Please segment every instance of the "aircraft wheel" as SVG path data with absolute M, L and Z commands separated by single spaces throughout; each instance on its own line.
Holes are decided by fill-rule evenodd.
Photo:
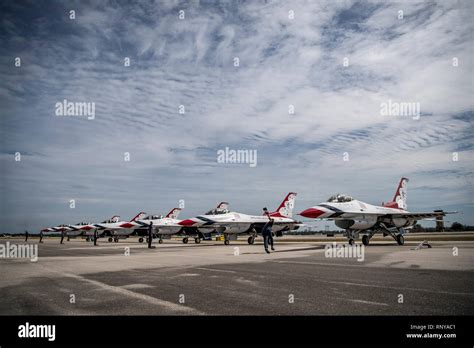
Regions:
M 139 240 L 139 243 L 143 243 L 144 239 L 143 238 L 139 238 L 138 242 Z
M 348 243 L 351 245 L 354 245 L 354 239 L 350 238 L 352 239 L 349 239 Z
M 369 245 L 369 241 L 370 239 L 368 235 L 364 235 L 362 238 L 362 242 L 364 246 L 368 246 Z
M 195 238 L 195 243 L 198 244 L 202 241 L 201 240 L 200 238 Z
M 397 235 L 397 243 L 400 245 L 404 245 L 404 239 L 403 235 Z
M 162 238 L 161 240 L 160 238 L 158 241 L 159 244 L 162 244 L 163 242 Z
M 114 238 L 114 242 L 117 243 L 118 243 L 119 239 L 118 238 Z
M 108 241 L 110 244 L 113 240 L 113 238 L 111 237 L 110 238 L 109 236 Z
M 88 237 L 86 237 L 86 242 L 89 242 L 90 240 L 90 238 Z
M 229 245 L 230 243 L 230 242 L 227 238 L 224 242 L 225 245 Z
M 188 238 L 186 237 L 184 238 L 183 239 L 183 243 L 186 244 L 188 243 Z
M 254 244 L 255 240 L 255 238 L 251 236 L 248 238 L 248 244 L 252 244 L 250 245 Z

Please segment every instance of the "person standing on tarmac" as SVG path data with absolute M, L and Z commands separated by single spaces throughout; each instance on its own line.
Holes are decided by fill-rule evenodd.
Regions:
M 27 230 L 25 230 L 25 242 L 29 241 L 28 240 L 29 234 Z
M 153 231 L 153 223 L 151 220 L 148 228 L 148 248 L 152 248 Z
M 274 220 L 270 217 L 269 220 L 264 226 L 262 229 L 262 236 L 264 239 L 264 246 L 266 253 L 271 253 L 268 249 L 268 245 L 270 244 L 272 250 L 274 251 L 272 232 L 272 228 Z
M 43 240 L 43 231 L 40 231 L 39 238 L 40 236 L 39 243 L 43 243 L 42 238 Z
M 94 240 L 94 246 L 97 246 L 98 232 L 96 228 L 94 231 L 94 238 L 93 236 Z
M 60 244 L 63 244 L 64 236 L 65 236 L 65 232 L 63 229 L 61 232 L 61 237 Z

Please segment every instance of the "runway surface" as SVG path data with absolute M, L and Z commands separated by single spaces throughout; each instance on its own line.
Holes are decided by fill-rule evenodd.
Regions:
M 276 251 L 266 255 L 260 240 L 254 245 L 248 245 L 245 238 L 225 247 L 222 242 L 206 241 L 184 245 L 179 239 L 166 240 L 154 249 L 149 249 L 134 238 L 113 244 L 101 239 L 98 246 L 80 239 L 72 240 L 61 246 L 57 238 L 48 238 L 39 247 L 38 262 L 22 259 L 0 259 L 0 314 L 29 315 L 57 314 L 64 315 L 298 315 L 474 315 L 474 241 L 433 241 L 431 249 L 426 248 L 414 250 L 418 242 L 409 242 L 400 247 L 390 239 L 372 244 L 364 249 L 364 261 L 359 261 L 355 258 L 327 258 L 324 248 L 327 242 L 292 242 L 276 238 Z M 0 244 L 11 243 L 23 244 L 22 239 L 0 239 Z M 31 244 L 37 244 L 37 239 L 31 239 Z

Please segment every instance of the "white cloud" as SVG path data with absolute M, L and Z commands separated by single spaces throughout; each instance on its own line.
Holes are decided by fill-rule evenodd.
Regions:
M 231 201 L 236 209 L 252 212 L 264 205 L 276 204 L 286 191 L 298 190 L 301 210 L 308 204 L 318 202 L 334 191 L 349 191 L 375 203 L 391 194 L 399 176 L 410 175 L 417 197 L 411 196 L 413 207 L 431 208 L 470 203 L 472 194 L 472 155 L 468 138 L 472 128 L 473 67 L 472 62 L 472 5 L 468 2 L 406 2 L 400 3 L 300 2 L 247 3 L 238 6 L 233 2 L 213 4 L 161 2 L 106 6 L 76 3 L 77 21 L 53 17 L 65 11 L 56 10 L 50 22 L 26 30 L 20 28 L 26 17 L 10 12 L 6 26 L 16 37 L 4 38 L 7 53 L 0 56 L 1 97 L 2 125 L 8 131 L 1 143 L 5 152 L 39 153 L 26 158 L 20 167 L 11 163 L 11 154 L 0 157 L 2 165 L 2 192 L 5 215 L 13 215 L 30 199 L 31 216 L 49 216 L 66 197 L 77 194 L 87 206 L 75 220 L 98 218 L 116 212 L 110 205 L 117 204 L 127 216 L 140 209 L 166 210 L 184 195 L 189 202 L 188 215 L 202 212 L 223 198 Z M 225 167 L 215 164 L 215 151 L 226 146 L 259 150 L 258 168 Z M 96 102 L 96 120 L 55 118 L 53 104 L 63 99 Z M 380 103 L 388 100 L 421 102 L 421 120 L 380 116 Z M 16 70 L 11 67 L 11 56 L 22 55 L 24 66 Z M 453 163 L 450 155 L 459 148 L 461 161 Z M 123 164 L 123 152 L 131 153 L 131 163 Z M 178 10 L 185 8 L 186 20 L 178 20 Z M 123 67 L 123 57 L 131 57 L 131 67 Z M 342 162 L 342 152 L 349 152 L 351 161 Z M 233 67 L 233 57 L 240 57 L 240 68 Z M 288 114 L 288 104 L 295 105 L 296 114 Z M 452 57 L 459 57 L 459 67 L 452 67 Z M 186 107 L 186 115 L 177 113 L 180 104 Z M 397 19 L 399 8 L 404 10 L 405 19 Z M 288 19 L 288 10 L 295 12 L 295 20 Z M 349 58 L 350 66 L 342 66 L 344 56 Z

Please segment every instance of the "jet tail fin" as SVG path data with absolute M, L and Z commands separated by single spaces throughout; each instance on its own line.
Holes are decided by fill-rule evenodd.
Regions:
M 139 213 L 135 216 L 135 217 L 130 220 L 132 222 L 140 219 L 144 217 L 146 214 L 145 212 L 141 212 Z
M 289 192 L 285 198 L 279 206 L 276 211 L 273 212 L 268 214 L 269 216 L 274 217 L 287 217 L 291 218 L 293 213 L 294 205 L 297 194 L 297 193 L 293 192 Z
M 174 208 L 166 215 L 166 219 L 167 218 L 177 219 L 180 213 L 181 209 L 182 208 Z
M 393 200 L 390 202 L 383 204 L 384 207 L 393 208 L 397 208 L 406 210 L 407 208 L 407 184 L 409 180 L 408 178 L 402 177 L 400 180 L 399 184 L 395 193 Z

